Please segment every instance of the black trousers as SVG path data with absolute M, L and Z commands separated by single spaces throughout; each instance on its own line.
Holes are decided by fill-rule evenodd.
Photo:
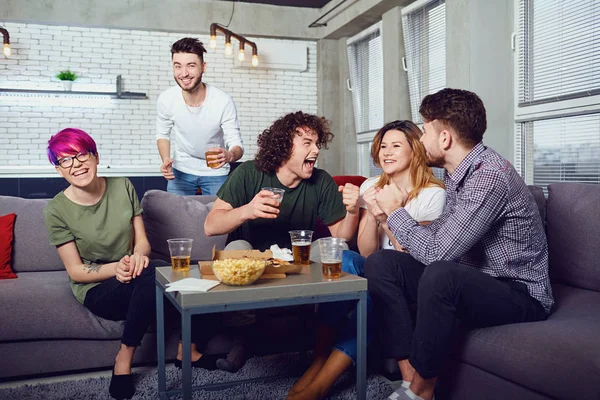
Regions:
M 468 327 L 486 327 L 505 324 L 545 320 L 546 314 L 540 303 L 529 295 L 525 285 L 514 281 L 497 279 L 475 268 L 448 261 L 438 261 L 426 266 L 407 254 L 393 250 L 380 250 L 366 259 L 365 276 L 368 280 L 368 289 L 372 299 L 376 325 L 381 335 L 384 357 L 400 360 L 408 359 L 417 372 L 426 380 L 438 376 L 447 358 L 459 321 Z M 414 329 L 410 308 L 415 305 L 418 310 Z

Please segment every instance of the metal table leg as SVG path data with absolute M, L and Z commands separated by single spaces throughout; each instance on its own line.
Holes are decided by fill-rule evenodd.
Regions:
M 182 323 L 182 374 L 183 378 L 182 380 L 183 400 L 190 400 L 192 392 L 192 377 L 191 354 L 191 315 L 189 309 L 184 309 L 181 311 Z
M 157 336 L 157 348 L 158 370 L 158 389 L 160 398 L 167 398 L 166 393 L 166 383 L 165 360 L 165 341 L 164 318 L 164 302 L 163 293 L 159 285 L 156 285 L 156 314 Z
M 357 375 L 356 379 L 357 383 L 357 399 L 362 400 L 366 400 L 366 353 L 367 349 L 366 338 L 367 314 L 367 299 L 366 301 L 367 293 L 365 292 L 360 292 L 356 308 L 357 306 Z

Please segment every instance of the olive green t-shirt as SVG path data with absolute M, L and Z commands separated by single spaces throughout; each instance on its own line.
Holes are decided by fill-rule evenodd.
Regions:
M 230 204 L 233 208 L 237 208 L 250 202 L 263 187 L 270 187 L 281 188 L 285 190 L 278 217 L 274 219 L 257 219 L 247 221 L 228 235 L 228 242 L 236 240 L 245 240 L 251 243 L 254 249 L 265 250 L 274 244 L 287 248 L 291 248 L 289 230 L 304 229 L 314 230 L 317 216 L 328 226 L 345 217 L 346 209 L 342 202 L 342 197 L 334 180 L 326 171 L 315 168 L 311 178 L 302 180 L 296 188 L 288 188 L 281 184 L 275 174 L 264 173 L 256 168 L 254 161 L 246 161 L 235 169 L 220 189 L 217 194 L 220 199 Z
M 68 199 L 62 191 L 53 198 L 44 209 L 44 220 L 51 245 L 58 246 L 74 240 L 81 258 L 84 263 L 96 263 L 103 264 L 118 261 L 124 256 L 131 253 L 133 248 L 133 217 L 142 213 L 136 192 L 131 182 L 126 178 L 108 177 L 106 181 L 106 191 L 96 205 L 87 206 L 79 205 Z M 70 279 L 71 287 L 76 299 L 83 304 L 87 291 L 100 283 L 79 283 Z

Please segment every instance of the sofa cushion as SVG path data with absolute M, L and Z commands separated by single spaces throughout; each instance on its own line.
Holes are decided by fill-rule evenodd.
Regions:
M 546 199 L 543 191 L 541 187 L 537 186 L 530 185 L 528 187 L 533 196 L 538 208 L 542 222 L 545 227 L 546 221 Z
M 0 217 L 0 279 L 13 279 L 18 278 L 11 268 L 11 259 L 13 239 L 14 222 L 16 214 L 12 213 Z
M 192 250 L 192 260 L 210 260 L 212 256 L 212 248 L 223 249 L 226 242 L 227 235 L 207 237 L 204 232 L 204 222 L 217 196 L 182 196 L 159 190 L 150 190 L 145 193 L 141 203 L 143 210 L 143 217 L 147 234 L 152 250 L 151 257 L 160 259 L 170 262 L 170 256 L 166 239 L 175 238 L 190 238 L 194 239 Z
M 553 289 L 556 302 L 553 312 L 546 321 L 531 323 L 513 324 L 470 331 L 462 345 L 460 358 L 465 362 L 508 380 L 557 399 L 600 399 L 600 386 L 597 382 L 600 372 L 600 348 L 598 336 L 600 329 L 600 293 L 559 284 L 554 284 Z
M 16 218 L 14 228 L 14 237 L 12 259 L 12 267 L 14 272 L 47 271 L 58 271 L 66 269 L 58 255 L 56 248 L 50 245 L 43 219 L 43 210 L 49 200 L 45 199 L 26 199 L 17 197 L 5 196 L 0 196 L 0 215 L 11 213 L 16 213 Z
M 95 316 L 76 300 L 72 293 L 66 271 L 51 271 L 41 272 L 22 272 L 18 274 L 18 279 L 0 281 L 0 322 L 0 342 L 20 340 L 53 339 L 120 339 L 122 332 L 122 322 L 108 321 Z
M 550 276 L 553 282 L 559 282 L 586 289 L 600 291 L 600 247 L 597 242 L 600 235 L 600 206 L 600 185 L 573 183 L 559 183 L 548 186 L 547 215 L 547 231 L 549 250 Z

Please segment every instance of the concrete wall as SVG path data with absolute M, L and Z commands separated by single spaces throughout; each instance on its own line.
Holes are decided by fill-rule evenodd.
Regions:
M 511 46 L 511 34 L 514 28 L 513 0 L 454 0 L 446 2 L 447 43 L 446 47 L 447 61 L 447 86 L 470 90 L 478 94 L 486 105 L 488 128 L 484 136 L 484 143 L 492 147 L 507 159 L 513 162 L 514 154 L 514 78 L 513 53 Z
M 115 77 L 121 73 L 126 91 L 145 92 L 149 98 L 145 100 L 127 100 L 92 97 L 49 96 L 0 93 L 0 152 L 4 153 L 0 160 L 0 173 L 23 174 L 25 170 L 33 170 L 39 165 L 40 170 L 55 174 L 45 156 L 46 143 L 52 134 L 65 127 L 78 127 L 91 133 L 98 143 L 101 154 L 101 164 L 119 167 L 126 173 L 144 166 L 153 174 L 157 173 L 160 164 L 155 142 L 156 99 L 162 91 L 175 84 L 171 68 L 170 45 L 186 34 L 152 31 L 128 30 L 8 23 L 0 20 L 0 24 L 10 31 L 13 54 L 9 59 L 0 58 L 0 88 L 37 88 L 62 90 L 61 83 L 54 77 L 58 71 L 69 68 L 82 77 L 73 84 L 73 90 L 115 91 Z M 301 109 L 312 114 L 317 112 L 316 41 L 302 41 L 308 48 L 308 69 L 302 72 L 294 71 L 255 69 L 234 69 L 234 59 L 223 56 L 222 49 L 209 52 L 206 56 L 208 67 L 203 80 L 227 91 L 236 103 L 246 149 L 245 160 L 255 155 L 257 135 L 284 113 Z M 194 35 L 207 43 L 208 35 Z
M 208 33 L 210 24 L 214 22 L 226 24 L 231 16 L 233 3 L 224 1 L 191 0 L 12 0 L 3 0 L 0 9 L 0 20 L 74 26 L 122 28 L 155 31 Z M 316 39 L 322 36 L 321 29 L 308 28 L 308 25 L 320 15 L 319 9 L 274 6 L 237 2 L 230 28 L 234 32 L 245 35 L 286 38 Z

